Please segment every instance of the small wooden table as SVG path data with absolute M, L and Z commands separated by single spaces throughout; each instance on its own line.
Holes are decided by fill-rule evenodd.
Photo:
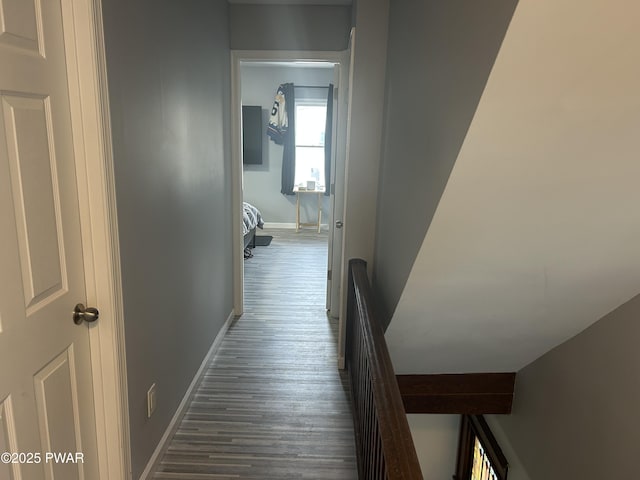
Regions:
M 308 190 L 304 188 L 294 187 L 293 191 L 296 195 L 296 232 L 300 231 L 300 227 L 309 226 L 317 227 L 318 234 L 320 233 L 322 213 L 322 197 L 325 192 L 324 188 L 320 189 Z M 317 223 L 300 223 L 300 198 L 301 194 L 317 194 L 317 214 L 318 216 Z

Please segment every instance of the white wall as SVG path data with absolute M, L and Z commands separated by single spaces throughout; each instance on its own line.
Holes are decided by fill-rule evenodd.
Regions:
M 264 133 L 263 138 L 263 165 L 243 165 L 243 178 L 244 200 L 255 205 L 261 212 L 266 223 L 296 223 L 296 197 L 280 194 L 283 146 L 275 144 L 266 134 L 267 123 L 278 85 L 289 82 L 300 85 L 328 85 L 333 82 L 334 67 L 326 68 L 299 67 L 280 65 L 274 66 L 246 63 L 241 65 L 242 105 L 260 105 L 263 110 Z M 301 201 L 301 222 L 317 222 L 317 202 L 315 196 L 302 196 Z M 329 196 L 322 196 L 323 224 L 328 222 L 330 207 Z M 322 95 L 326 95 L 324 89 Z
M 396 370 L 400 373 L 449 373 L 479 371 L 516 371 L 636 295 L 640 289 L 640 223 L 639 155 L 640 95 L 640 65 L 637 46 L 640 42 L 640 4 L 627 0 L 614 0 L 605 3 L 593 0 L 520 0 L 445 190 L 415 262 L 386 336 Z
M 409 414 L 407 418 L 423 475 L 424 480 L 451 479 L 456 470 L 457 452 L 459 439 L 461 415 Z M 486 420 L 509 465 L 508 480 L 531 480 L 512 445 L 502 428 L 499 419 L 509 419 L 509 416 L 484 415 Z
M 637 468 L 640 439 L 640 423 L 638 413 L 640 401 L 640 350 L 637 345 L 640 334 L 640 294 L 576 336 L 555 348 L 517 373 L 512 415 L 487 416 L 495 433 L 500 429 L 506 436 L 533 480 L 557 480 L 572 479 L 589 480 L 638 478 Z
M 455 472 L 460 423 L 460 415 L 408 414 L 407 418 L 418 457 L 424 480 L 451 479 Z
M 504 455 L 507 460 L 509 466 L 508 471 L 508 480 L 531 480 L 529 474 L 525 469 L 517 453 L 514 449 L 510 439 L 505 433 L 499 420 L 502 418 L 509 418 L 511 415 L 483 415 L 491 431 Z

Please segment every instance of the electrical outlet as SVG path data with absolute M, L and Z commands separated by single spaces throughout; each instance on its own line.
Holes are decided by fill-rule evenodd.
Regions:
M 150 418 L 154 412 L 156 408 L 156 383 L 152 384 L 147 393 L 147 414 L 148 418 Z

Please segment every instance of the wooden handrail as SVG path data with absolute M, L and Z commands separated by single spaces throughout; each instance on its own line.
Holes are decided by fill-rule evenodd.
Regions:
M 402 400 L 380 322 L 376 316 L 373 306 L 373 295 L 367 276 L 365 260 L 355 259 L 349 261 L 349 272 L 347 318 L 346 364 L 351 384 L 359 475 L 361 479 L 415 480 L 423 479 L 408 424 Z

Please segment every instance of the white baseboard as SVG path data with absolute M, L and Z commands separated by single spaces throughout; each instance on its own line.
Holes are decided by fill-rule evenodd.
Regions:
M 293 223 L 285 223 L 269 222 L 265 222 L 264 227 L 266 229 L 272 228 L 275 229 L 295 229 L 297 224 Z M 328 225 L 326 224 L 321 224 L 321 229 L 328 229 Z M 310 227 L 305 227 L 306 230 Z
M 268 228 L 272 228 L 295 229 L 297 224 L 293 223 L 287 223 L 269 222 L 265 222 L 264 227 L 268 229 Z
M 185 412 L 190 400 L 208 362 L 216 353 L 231 323 L 235 317 L 234 312 L 232 311 L 218 333 L 194 377 L 176 411 L 140 477 L 139 480 L 150 480 L 150 475 L 152 474 L 157 463 L 164 453 Z

